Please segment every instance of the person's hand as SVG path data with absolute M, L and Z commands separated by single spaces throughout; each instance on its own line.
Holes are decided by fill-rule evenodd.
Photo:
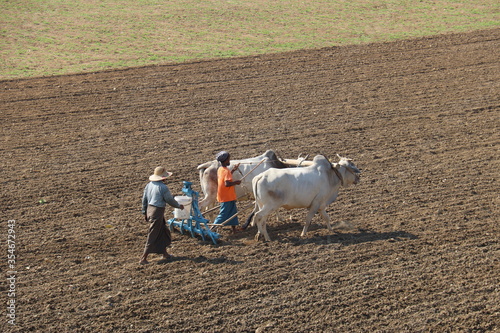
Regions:
M 236 185 L 240 185 L 241 184 L 241 180 L 236 180 L 235 183 Z
M 184 205 L 180 204 L 180 209 L 183 210 L 184 210 Z
M 232 172 L 236 171 L 240 165 L 240 163 L 236 164 L 232 169 Z

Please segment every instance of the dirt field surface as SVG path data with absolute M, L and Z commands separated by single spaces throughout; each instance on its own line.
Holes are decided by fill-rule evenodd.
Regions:
M 500 29 L 395 42 L 294 52 L 280 54 L 140 68 L 97 73 L 0 82 L 2 185 L 1 197 L 4 258 L 0 264 L 6 278 L 15 268 L 15 280 L 1 279 L 3 303 L 15 301 L 15 311 L 3 310 L 0 332 L 351 332 L 488 332 L 500 330 L 499 158 L 500 136 Z M 255 226 L 235 235 L 224 229 L 218 245 L 175 232 L 170 252 L 176 257 L 166 264 L 157 263 L 160 257 L 152 254 L 150 265 L 139 265 L 148 227 L 139 211 L 142 191 L 155 166 L 163 165 L 175 174 L 168 183 L 173 194 L 181 195 L 182 180 L 192 181 L 194 189 L 201 192 L 196 165 L 209 160 L 221 149 L 229 150 L 234 158 L 253 157 L 273 148 L 282 158 L 295 158 L 300 154 L 324 154 L 335 160 L 335 153 L 352 158 L 363 172 L 360 184 L 341 189 L 340 198 L 327 209 L 332 220 L 351 227 L 329 232 L 319 215 L 315 217 L 306 237 L 300 237 L 306 210 L 283 211 L 286 221 L 268 220 L 271 242 L 254 242 Z M 15 232 L 15 262 L 7 263 L 7 230 Z M 8 323 L 8 314 L 15 313 L 15 327 Z

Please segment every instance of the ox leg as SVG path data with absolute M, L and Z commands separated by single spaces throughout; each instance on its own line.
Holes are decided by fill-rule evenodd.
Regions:
M 322 209 L 321 211 L 320 209 L 320 213 L 323 218 L 326 222 L 327 227 L 329 231 L 333 232 L 333 230 L 331 224 L 331 220 L 329 216 L 326 212 L 326 209 Z
M 214 206 L 215 203 L 216 202 L 210 199 L 212 198 L 206 197 L 201 200 L 200 199 L 198 205 L 200 209 L 200 211 L 202 211 L 211 207 Z
M 306 222 L 302 232 L 301 237 L 305 237 L 306 234 L 308 229 L 317 209 L 311 209 L 308 213 L 306 217 Z
M 264 236 L 265 241 L 271 241 L 271 240 L 267 232 L 266 223 L 267 218 L 267 214 L 263 213 L 261 209 L 260 211 L 259 211 L 255 214 L 254 219 L 254 224 L 256 224 L 258 229 L 257 233 L 254 240 L 258 241 L 261 234 Z
M 290 215 L 287 217 L 283 217 L 279 211 L 278 209 L 275 213 L 276 215 L 276 221 L 279 222 L 285 222 L 292 221 L 292 215 Z
M 281 216 L 279 212 L 280 211 L 276 211 L 275 213 L 277 221 L 277 222 L 281 222 L 282 220 Z
M 259 239 L 261 232 L 261 228 L 260 215 L 256 215 L 259 213 L 257 212 L 254 216 L 252 221 L 253 225 L 256 225 L 257 227 L 257 232 L 254 238 L 255 241 L 259 241 Z

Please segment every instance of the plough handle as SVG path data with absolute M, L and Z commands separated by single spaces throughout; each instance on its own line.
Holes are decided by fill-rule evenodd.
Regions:
M 242 176 L 242 178 L 238 179 L 241 181 L 252 172 L 261 164 L 267 159 L 264 159 L 260 161 L 256 166 L 252 168 L 249 172 Z
M 239 211 L 235 214 L 223 222 L 219 224 L 213 224 L 215 223 L 209 224 L 207 225 L 211 226 L 223 226 L 228 223 L 228 222 L 234 218 L 240 213 L 246 210 L 255 204 L 255 201 L 250 204 L 246 206 Z

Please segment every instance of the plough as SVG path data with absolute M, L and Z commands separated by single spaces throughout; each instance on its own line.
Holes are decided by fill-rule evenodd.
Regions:
M 254 205 L 254 202 L 239 211 L 239 212 L 220 224 L 212 224 L 208 219 L 204 218 L 199 208 L 199 193 L 195 191 L 191 188 L 193 182 L 184 181 L 182 191 L 186 196 L 175 197 L 179 202 L 185 206 L 185 210 L 175 209 L 174 213 L 174 217 L 168 220 L 167 223 L 171 231 L 177 228 L 182 235 L 188 233 L 193 237 L 200 236 L 204 242 L 210 239 L 215 245 L 221 236 L 214 230 L 218 227 L 223 226 L 237 215 Z M 300 157 L 297 159 L 282 159 L 283 163 L 291 167 L 307 166 L 312 164 L 312 162 Z M 240 179 L 243 179 L 265 161 L 263 160 Z M 216 209 L 217 207 L 210 210 L 209 211 Z
M 209 220 L 203 217 L 198 205 L 199 193 L 195 191 L 191 188 L 192 182 L 184 181 L 182 191 L 185 195 L 184 199 L 189 199 L 189 204 L 186 204 L 184 210 L 180 210 L 176 209 L 174 212 L 174 218 L 168 220 L 167 223 L 171 231 L 174 231 L 174 228 L 177 228 L 181 234 L 189 233 L 193 237 L 199 235 L 203 241 L 210 239 L 215 245 L 220 237 L 218 233 L 211 230 L 210 231 Z

